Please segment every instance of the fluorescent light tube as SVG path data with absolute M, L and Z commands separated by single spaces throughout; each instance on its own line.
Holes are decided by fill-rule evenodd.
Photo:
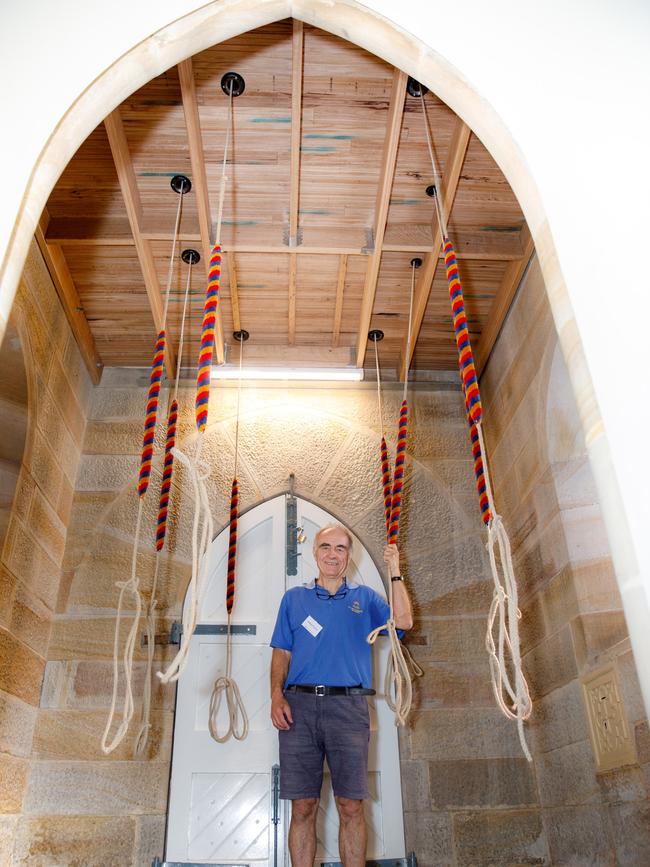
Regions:
M 280 381 L 284 380 L 301 381 L 362 381 L 364 374 L 363 368 L 293 368 L 271 367 L 243 367 L 240 372 L 239 366 L 213 366 L 211 373 L 212 380 L 227 379 L 236 380 L 240 378 L 247 380 L 273 380 Z

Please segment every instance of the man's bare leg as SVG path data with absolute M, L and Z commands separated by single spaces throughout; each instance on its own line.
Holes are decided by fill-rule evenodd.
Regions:
M 340 821 L 339 838 L 339 854 L 344 867 L 365 867 L 367 842 L 367 831 L 363 804 L 363 800 L 353 800 L 337 796 L 336 801 Z
M 292 813 L 288 838 L 292 867 L 313 867 L 316 849 L 316 822 L 319 799 L 315 798 L 292 800 Z

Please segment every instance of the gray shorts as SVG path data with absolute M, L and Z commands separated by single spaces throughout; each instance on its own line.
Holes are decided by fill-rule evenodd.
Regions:
M 302 693 L 284 693 L 291 708 L 294 722 L 289 730 L 279 732 L 280 774 L 280 798 L 291 800 L 320 797 L 323 775 L 323 762 L 326 757 L 331 775 L 334 796 L 358 800 L 368 798 L 367 776 L 369 733 L 369 715 L 366 696 L 320 696 Z

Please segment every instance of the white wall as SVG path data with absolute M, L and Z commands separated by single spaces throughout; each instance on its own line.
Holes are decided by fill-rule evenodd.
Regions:
M 639 661 L 650 637 L 650 547 L 646 543 L 650 521 L 645 468 L 650 417 L 644 314 L 648 312 L 648 287 L 641 257 L 648 241 L 650 189 L 647 148 L 650 137 L 650 5 L 644 0 L 491 0 L 430 0 L 400 4 L 390 0 L 368 0 L 365 5 L 423 40 L 422 57 L 429 53 L 456 68 L 433 85 L 461 115 L 468 105 L 462 89 L 484 101 L 485 111 L 467 118 L 501 162 L 532 223 L 546 212 L 610 447 L 597 428 L 588 431 L 616 563 Z M 125 0 L 77 2 L 72 0 L 13 0 L 0 11 L 0 76 L 3 83 L 2 192 L 0 199 L 0 251 L 8 246 L 38 156 L 71 104 L 119 57 L 156 31 L 200 7 L 196 0 Z M 249 0 L 253 20 L 263 8 L 271 17 L 293 11 L 300 17 L 316 3 Z M 0 301 L 0 328 L 8 315 L 19 262 L 5 263 Z M 490 121 L 497 115 L 524 159 L 509 163 L 503 136 Z M 34 189 L 24 204 L 35 220 L 48 190 Z M 556 322 L 572 327 L 571 311 L 558 295 L 554 307 Z M 70 136 L 71 154 L 88 131 L 78 126 Z M 618 488 L 607 473 L 610 456 Z M 246 4 L 233 2 L 240 20 Z M 650 704 L 650 670 L 644 691 Z M 215 4 L 227 11 L 229 3 Z M 161 49 L 165 36 L 155 43 Z

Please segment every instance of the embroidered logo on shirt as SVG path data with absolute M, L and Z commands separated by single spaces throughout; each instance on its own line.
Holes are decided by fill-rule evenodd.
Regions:
M 356 614 L 362 614 L 363 610 L 357 600 L 354 600 L 354 601 L 349 607 L 352 612 Z
M 312 616 L 308 616 L 301 624 L 313 637 L 316 637 L 322 629 L 322 627 Z

